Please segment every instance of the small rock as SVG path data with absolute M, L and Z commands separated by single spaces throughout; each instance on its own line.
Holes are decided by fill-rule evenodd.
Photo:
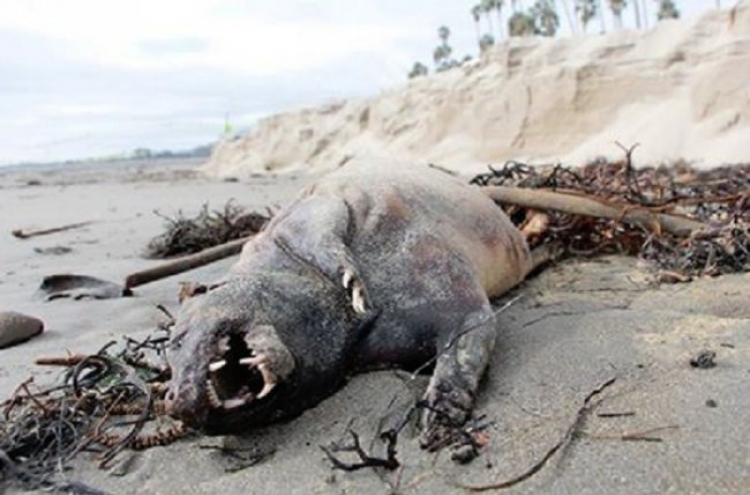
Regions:
M 716 408 L 718 405 L 717 401 L 713 399 L 707 399 L 705 403 L 706 406 L 712 408 Z
M 116 298 L 133 295 L 131 291 L 118 284 L 93 277 L 84 275 L 65 274 L 45 276 L 39 288 L 38 292 L 45 300 L 49 301 L 60 298 L 71 298 L 75 300 L 88 299 L 103 299 Z
M 73 251 L 71 247 L 56 245 L 58 246 L 44 247 L 34 247 L 33 249 L 35 253 L 45 255 L 62 255 L 70 253 Z
M 716 359 L 716 352 L 711 350 L 702 350 L 695 356 L 690 360 L 690 365 L 695 368 L 703 369 L 707 369 L 712 368 L 716 366 L 715 357 Z
M 7 312 L 0 312 L 0 348 L 8 347 L 27 340 L 39 334 L 43 331 L 44 325 L 40 319 L 30 316 L 15 312 L 9 311 Z

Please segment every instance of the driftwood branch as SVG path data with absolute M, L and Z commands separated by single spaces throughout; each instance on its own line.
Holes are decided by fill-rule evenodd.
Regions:
M 487 186 L 479 189 L 496 202 L 541 210 L 554 210 L 572 214 L 611 219 L 638 225 L 649 230 L 659 229 L 681 236 L 687 236 L 696 231 L 706 228 L 707 224 L 684 217 L 655 212 L 643 207 L 617 206 L 592 198 L 537 189 L 530 189 L 500 186 Z M 245 237 L 187 256 L 129 275 L 124 284 L 126 290 L 190 270 L 239 253 L 243 245 L 251 237 Z M 535 267 L 554 257 L 554 249 L 549 246 L 535 254 Z
M 571 214 L 611 219 L 638 225 L 648 230 L 660 229 L 679 236 L 688 236 L 694 232 L 709 227 L 704 223 L 684 217 L 660 213 L 655 213 L 644 207 L 628 206 L 615 206 L 599 200 L 582 196 L 536 189 L 531 189 L 502 186 L 487 186 L 479 189 L 496 202 L 503 204 L 511 204 L 523 207 L 544 210 L 553 210 Z
M 33 237 L 41 236 L 65 231 L 80 228 L 88 225 L 92 223 L 90 220 L 85 222 L 74 223 L 52 228 L 28 231 L 24 231 L 21 229 L 16 229 L 11 232 L 13 236 L 19 239 L 27 239 Z
M 124 285 L 126 290 L 203 266 L 239 253 L 244 245 L 251 237 L 247 237 L 238 239 L 210 248 L 204 250 L 198 253 L 173 260 L 148 269 L 131 274 L 127 276 Z

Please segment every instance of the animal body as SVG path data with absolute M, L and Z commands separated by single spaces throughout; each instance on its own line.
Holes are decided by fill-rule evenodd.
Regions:
M 349 164 L 305 188 L 293 202 L 278 213 L 263 230 L 245 245 L 239 260 L 221 281 L 202 294 L 185 300 L 177 318 L 170 353 L 172 380 L 167 396 L 168 413 L 210 434 L 233 433 L 298 414 L 336 391 L 351 373 L 382 367 L 415 368 L 435 358 L 434 370 L 424 397 L 421 443 L 428 448 L 440 441 L 448 423 L 455 424 L 467 420 L 496 339 L 496 321 L 489 301 L 522 281 L 533 265 L 524 237 L 496 205 L 477 190 L 440 171 L 428 167 L 378 164 Z

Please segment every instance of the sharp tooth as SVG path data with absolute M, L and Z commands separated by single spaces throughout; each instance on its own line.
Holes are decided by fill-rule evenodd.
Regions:
M 228 399 L 224 401 L 222 405 L 226 409 L 233 409 L 242 406 L 246 404 L 246 400 L 247 399 L 238 397 L 236 398 Z
M 261 399 L 266 396 L 275 388 L 276 384 L 277 383 L 270 382 L 266 382 L 263 388 L 257 396 L 257 399 Z
M 257 368 L 260 372 L 264 381 L 264 386 L 260 392 L 257 396 L 258 400 L 264 397 L 270 393 L 276 385 L 277 381 L 276 377 L 267 364 L 268 363 L 261 363 Z
M 209 367 L 209 371 L 214 372 L 216 372 L 221 369 L 227 364 L 226 360 L 221 360 L 215 361 L 210 363 L 208 369 Z
M 350 284 L 354 277 L 352 271 L 347 269 L 344 272 L 342 283 L 344 288 L 348 289 Z
M 246 357 L 242 358 L 238 361 L 240 365 L 252 366 L 256 366 L 258 365 L 264 360 L 262 356 L 257 356 L 253 357 Z
M 277 381 L 275 374 L 270 370 L 268 360 L 264 354 L 259 354 L 253 357 L 245 357 L 239 360 L 239 363 L 243 365 L 256 367 L 261 374 L 264 381 L 264 385 L 262 389 L 255 398 L 260 399 L 266 396 L 275 388 Z
M 355 286 L 352 297 L 352 306 L 355 312 L 362 314 L 366 312 L 365 305 L 364 297 L 362 293 L 362 289 L 361 286 Z

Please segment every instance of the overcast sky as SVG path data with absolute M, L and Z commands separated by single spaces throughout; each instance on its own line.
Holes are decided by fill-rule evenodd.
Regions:
M 212 142 L 220 136 L 227 116 L 234 129 L 247 129 L 259 116 L 345 97 L 369 95 L 403 81 L 414 60 L 430 62 L 438 25 L 445 24 L 453 30 L 452 44 L 457 55 L 475 54 L 474 24 L 469 11 L 475 0 L 109 0 L 0 0 L 0 164 L 28 161 L 49 161 L 124 153 L 141 146 L 153 149 L 184 149 Z M 716 0 L 675 0 L 684 17 L 692 17 L 716 5 Z M 632 21 L 632 13 L 625 12 L 626 23 Z M 647 0 L 653 12 L 655 3 Z M 724 6 L 735 2 L 722 0 Z

